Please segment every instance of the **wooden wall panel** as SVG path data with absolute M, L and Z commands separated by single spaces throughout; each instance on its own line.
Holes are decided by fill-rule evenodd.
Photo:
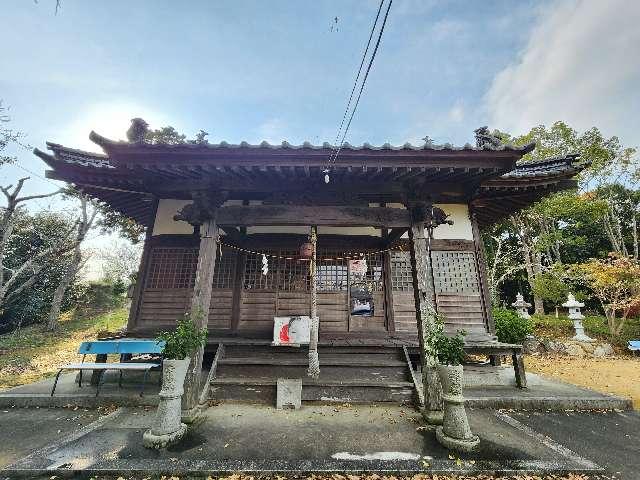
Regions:
M 139 318 L 139 326 L 147 328 L 157 326 L 161 329 L 171 326 L 188 311 L 191 299 L 192 289 L 144 289 L 142 296 Z M 230 329 L 231 308 L 232 290 L 226 289 L 213 289 L 208 321 L 208 328 L 213 329 Z
M 320 324 L 319 328 L 321 333 L 332 332 L 348 332 L 348 327 L 347 292 L 318 292 L 318 315 L 320 320 Z
M 413 292 L 397 291 L 393 291 L 393 307 L 395 327 L 396 332 L 401 333 L 417 333 L 417 326 L 415 312 L 415 302 Z
M 374 316 L 350 316 L 349 325 L 349 331 L 356 332 L 360 331 L 373 332 L 382 332 L 386 331 L 385 318 L 385 304 L 384 306 L 385 297 L 384 292 L 380 291 L 381 292 L 373 292 L 374 308 Z
M 277 295 L 275 291 L 255 290 L 257 291 L 243 290 L 241 295 L 240 304 L 240 315 L 238 327 L 239 331 L 262 332 L 271 332 L 273 329 L 273 317 L 276 316 L 276 303 Z

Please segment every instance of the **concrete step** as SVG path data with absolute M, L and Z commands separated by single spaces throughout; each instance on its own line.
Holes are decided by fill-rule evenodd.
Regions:
M 362 380 L 383 382 L 388 381 L 406 381 L 409 377 L 407 365 L 369 365 L 357 366 L 331 365 L 321 359 L 320 378 L 333 381 L 348 380 Z M 281 378 L 305 378 L 308 365 L 308 361 L 301 362 L 289 360 L 285 365 L 275 362 L 259 364 L 234 363 L 233 361 L 220 362 L 216 374 L 217 378 L 235 377 L 242 378 L 250 378 L 255 377 L 276 379 Z
M 402 381 L 389 381 L 385 382 L 365 380 L 336 381 L 303 379 L 302 400 L 305 401 L 335 403 L 372 403 L 383 402 L 406 403 L 413 401 L 414 390 L 412 382 Z M 210 397 L 216 400 L 223 400 L 243 401 L 259 403 L 275 403 L 276 395 L 276 380 L 271 378 L 263 378 L 229 377 L 227 378 L 217 378 L 211 382 Z

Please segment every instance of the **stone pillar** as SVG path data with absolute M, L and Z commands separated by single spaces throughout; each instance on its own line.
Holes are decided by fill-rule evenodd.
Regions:
M 584 307 L 584 303 L 578 302 L 572 293 L 568 293 L 568 301 L 561 305 L 569 310 L 568 317 L 573 321 L 575 332 L 575 334 L 572 340 L 584 342 L 593 342 L 594 340 L 586 335 L 582 324 L 582 320 L 584 317 L 581 312 L 581 307 Z
M 531 318 L 528 311 L 528 308 L 531 307 L 531 304 L 525 301 L 522 294 L 518 293 L 516 296 L 516 301 L 510 305 L 516 308 L 517 313 L 520 318 L 527 319 Z

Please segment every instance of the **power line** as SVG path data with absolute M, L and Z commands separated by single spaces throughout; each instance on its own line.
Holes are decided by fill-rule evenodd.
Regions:
M 382 25 L 379 32 L 374 50 L 369 61 L 365 75 L 362 81 L 358 95 L 341 140 L 337 150 L 333 156 L 329 161 L 328 166 L 329 168 L 335 162 L 341 150 L 358 106 L 369 74 L 378 50 L 393 0 L 390 0 L 386 10 Z M 325 173 L 325 181 L 328 182 L 328 167 Z M 377 16 L 376 21 L 377 23 Z
M 346 106 L 340 125 L 333 143 L 333 150 L 336 149 L 338 140 L 340 137 L 344 123 L 350 108 L 354 93 L 356 89 L 369 48 L 371 43 L 384 1 L 385 0 L 381 0 L 377 12 L 375 19 L 373 23 L 366 47 L 363 53 L 360 65 Z

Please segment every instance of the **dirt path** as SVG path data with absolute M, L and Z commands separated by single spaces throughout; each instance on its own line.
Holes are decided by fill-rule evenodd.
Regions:
M 569 383 L 590 388 L 600 392 L 614 394 L 631 398 L 635 409 L 640 410 L 640 358 L 624 357 L 602 358 L 577 358 L 555 355 L 547 355 L 533 356 L 529 355 L 526 359 L 527 370 L 556 378 Z

